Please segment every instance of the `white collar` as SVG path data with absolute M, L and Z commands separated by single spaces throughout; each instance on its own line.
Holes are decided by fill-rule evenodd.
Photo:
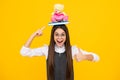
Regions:
M 57 47 L 59 46 L 55 45 L 55 51 L 59 53 L 61 53 L 65 52 L 65 45 L 61 46 L 63 47 Z

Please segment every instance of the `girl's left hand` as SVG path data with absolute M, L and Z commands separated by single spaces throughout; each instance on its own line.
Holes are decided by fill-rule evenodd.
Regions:
M 79 48 L 79 53 L 75 55 L 75 57 L 76 61 L 80 62 L 81 61 L 86 60 L 86 56 L 82 54 L 82 53 Z

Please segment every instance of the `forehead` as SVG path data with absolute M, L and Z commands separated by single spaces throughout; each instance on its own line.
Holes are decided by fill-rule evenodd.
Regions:
M 55 31 L 55 33 L 65 33 L 65 31 L 63 29 L 59 28 L 58 27 Z

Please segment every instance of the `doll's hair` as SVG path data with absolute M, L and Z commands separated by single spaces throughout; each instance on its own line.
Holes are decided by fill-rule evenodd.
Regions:
M 54 33 L 56 29 L 60 28 L 64 30 L 66 34 L 66 40 L 64 44 L 65 44 L 65 47 L 67 60 L 66 75 L 66 80 L 71 80 L 72 76 L 73 67 L 73 63 L 71 51 L 71 46 L 70 42 L 69 33 L 67 28 L 66 25 L 62 24 L 63 25 L 54 25 L 51 31 L 51 37 L 49 46 L 48 55 L 48 64 L 47 62 L 48 68 L 48 77 L 50 80 L 54 80 L 54 58 L 55 44 L 54 37 Z
M 63 11 L 64 7 L 64 5 L 60 4 L 55 4 L 54 6 L 54 10 L 56 10 Z

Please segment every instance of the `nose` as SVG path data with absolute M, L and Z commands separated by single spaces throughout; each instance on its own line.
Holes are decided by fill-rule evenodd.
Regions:
M 58 39 L 61 39 L 62 37 L 62 35 L 58 35 Z

